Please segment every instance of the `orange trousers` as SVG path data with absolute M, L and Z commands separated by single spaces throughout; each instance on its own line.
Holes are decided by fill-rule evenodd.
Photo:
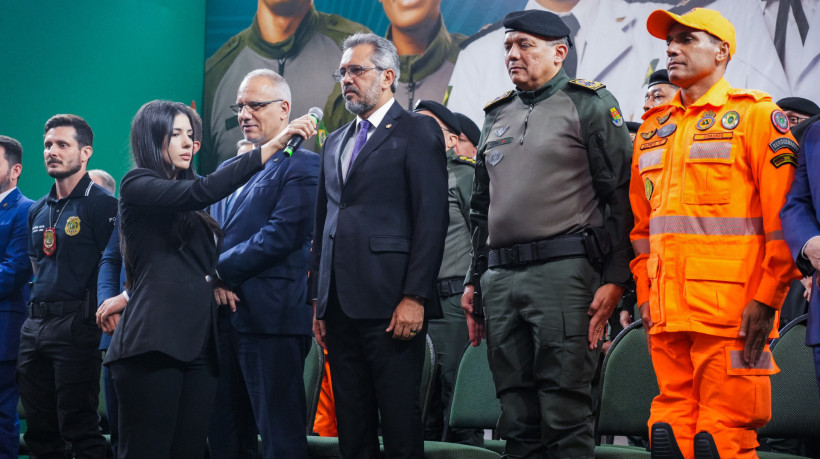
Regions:
M 332 383 L 330 375 L 330 370 L 327 351 L 325 349 L 325 366 L 321 389 L 316 416 L 314 422 L 313 431 L 323 437 L 337 437 L 338 435 L 336 423 L 335 406 L 332 390 Z
M 754 368 L 746 368 L 741 361 L 743 340 L 689 332 L 663 332 L 651 335 L 650 350 L 661 394 L 653 400 L 649 428 L 656 422 L 666 422 L 672 426 L 678 446 L 686 459 L 694 457 L 693 438 L 696 433 L 706 431 L 712 435 L 722 458 L 757 458 L 755 449 L 758 445 L 755 429 L 765 425 L 771 417 L 771 392 L 770 375 L 778 371 L 767 345 L 759 362 Z

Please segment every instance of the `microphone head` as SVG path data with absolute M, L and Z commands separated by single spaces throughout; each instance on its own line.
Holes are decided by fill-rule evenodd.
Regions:
M 323 117 L 323 110 L 317 107 L 312 107 L 311 109 L 310 107 L 308 114 L 313 116 L 315 117 L 317 122 L 321 121 Z

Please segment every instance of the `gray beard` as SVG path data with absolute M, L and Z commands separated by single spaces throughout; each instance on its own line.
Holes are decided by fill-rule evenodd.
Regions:
M 352 113 L 360 116 L 374 109 L 378 103 L 380 94 L 380 89 L 378 85 L 378 80 L 376 80 L 372 86 L 356 94 L 360 96 L 360 100 L 356 102 L 345 98 L 345 108 Z

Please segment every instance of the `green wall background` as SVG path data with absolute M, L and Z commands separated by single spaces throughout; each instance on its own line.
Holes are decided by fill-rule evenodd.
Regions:
M 43 125 L 49 117 L 58 113 L 73 113 L 86 118 L 94 132 L 94 151 L 88 168 L 106 170 L 119 180 L 130 167 L 129 133 L 131 119 L 142 104 L 153 99 L 168 99 L 201 106 L 204 60 L 205 0 L 42 0 L 22 1 L 0 0 L 0 133 L 18 139 L 24 147 L 23 172 L 18 188 L 30 198 L 36 199 L 47 193 L 54 181 L 45 172 L 43 157 Z

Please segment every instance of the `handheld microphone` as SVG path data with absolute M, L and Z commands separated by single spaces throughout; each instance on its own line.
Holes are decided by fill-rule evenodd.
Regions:
M 293 135 L 289 140 L 284 150 L 284 154 L 290 158 L 295 150 L 299 148 L 305 139 L 300 135 Z M 310 108 L 308 113 L 314 120 L 318 124 L 322 120 L 323 116 L 323 112 L 319 107 L 315 107 Z

